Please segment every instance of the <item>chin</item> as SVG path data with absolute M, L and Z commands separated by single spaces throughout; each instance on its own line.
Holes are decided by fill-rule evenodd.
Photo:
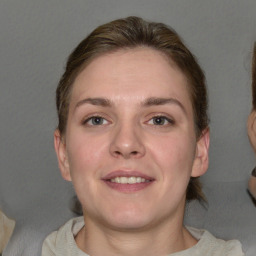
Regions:
M 128 218 L 121 220 L 115 220 L 111 223 L 110 224 L 111 228 L 115 230 L 124 231 L 133 231 L 143 230 L 147 229 L 148 226 L 150 226 L 149 222 L 148 222 L 144 220 L 140 220 L 136 219 L 137 220 L 131 219 L 126 219 Z
M 106 220 L 114 229 L 121 230 L 134 230 L 143 229 L 147 227 L 152 221 L 152 216 L 148 216 L 150 215 L 148 213 L 144 213 L 140 211 L 132 210 L 130 210 L 132 209 L 124 211 L 125 210 L 110 213 L 108 219 Z

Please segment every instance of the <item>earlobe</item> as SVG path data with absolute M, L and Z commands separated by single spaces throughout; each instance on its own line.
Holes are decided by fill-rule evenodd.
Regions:
M 254 150 L 255 153 L 256 151 L 256 110 L 252 110 L 252 112 L 250 114 L 248 118 L 247 125 L 247 130 L 249 139 L 252 146 Z
M 57 156 L 59 168 L 62 176 L 65 180 L 70 181 L 71 181 L 71 178 L 69 164 L 68 158 L 66 150 L 66 145 L 63 139 L 60 134 L 59 130 L 55 130 L 54 135 L 54 141 L 55 151 Z
M 209 127 L 202 132 L 202 133 L 201 137 L 198 139 L 196 149 L 196 153 L 195 157 L 192 171 L 191 176 L 194 177 L 198 177 L 202 175 L 207 171 L 209 164 L 209 146 L 210 142 L 209 131 Z

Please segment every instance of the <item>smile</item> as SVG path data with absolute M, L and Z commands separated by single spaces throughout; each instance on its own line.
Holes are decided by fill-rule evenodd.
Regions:
M 150 180 L 144 179 L 146 178 L 131 176 L 133 177 L 116 177 L 111 179 L 110 181 L 114 183 L 125 184 L 130 184 L 141 183 L 150 182 Z
M 102 178 L 102 181 L 110 188 L 123 193 L 132 193 L 137 192 L 146 188 L 155 183 L 155 179 L 138 171 L 121 169 L 119 170 L 113 171 L 109 173 Z

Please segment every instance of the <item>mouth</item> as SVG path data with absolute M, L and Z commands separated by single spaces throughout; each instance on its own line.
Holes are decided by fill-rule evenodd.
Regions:
M 123 184 L 132 184 L 141 183 L 150 182 L 150 180 L 140 177 L 130 176 L 132 177 L 117 177 L 113 178 L 110 180 L 109 181 L 114 183 Z
M 114 171 L 109 174 L 102 179 L 110 188 L 126 193 L 135 192 L 143 189 L 147 187 L 152 184 L 155 180 L 155 179 L 146 175 L 133 171 Z

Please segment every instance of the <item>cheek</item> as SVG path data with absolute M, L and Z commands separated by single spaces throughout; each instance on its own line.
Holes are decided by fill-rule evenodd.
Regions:
M 168 196 L 176 194 L 178 199 L 184 194 L 191 175 L 194 158 L 195 150 L 195 141 L 193 140 L 193 136 L 178 136 L 176 133 L 176 136 L 169 136 L 164 139 L 160 140 L 156 140 L 154 144 L 155 146 L 151 148 L 151 157 L 156 165 L 156 168 L 161 171 L 159 178 L 163 180 L 163 186 L 166 188 L 162 191 L 166 191 Z
M 195 141 L 189 136 L 182 136 L 178 134 L 174 134 L 173 136 L 168 136 L 160 138 L 156 138 L 152 141 L 151 145 L 149 145 L 151 153 L 154 157 L 157 162 L 167 168 L 171 168 L 180 166 L 181 168 L 182 166 L 186 169 L 192 166 L 194 158 L 195 150 Z M 182 169 L 179 170 L 182 171 Z
M 106 144 L 103 144 L 102 140 L 83 135 L 73 132 L 73 135 L 68 146 L 68 152 L 69 164 L 72 182 L 77 195 L 79 199 L 83 206 L 88 206 L 90 201 L 93 202 L 98 200 L 95 197 L 95 193 L 98 189 L 98 182 L 92 182 L 92 180 L 97 181 L 99 178 L 100 174 L 98 170 L 101 170 L 104 166 L 105 159 L 104 157 L 106 150 Z
M 100 137 L 96 138 L 73 132 L 74 137 L 70 138 L 70 144 L 68 144 L 68 156 L 71 174 L 71 176 L 78 174 L 89 174 L 97 168 L 101 168 L 104 164 L 104 156 L 107 149 L 106 141 L 102 140 Z

